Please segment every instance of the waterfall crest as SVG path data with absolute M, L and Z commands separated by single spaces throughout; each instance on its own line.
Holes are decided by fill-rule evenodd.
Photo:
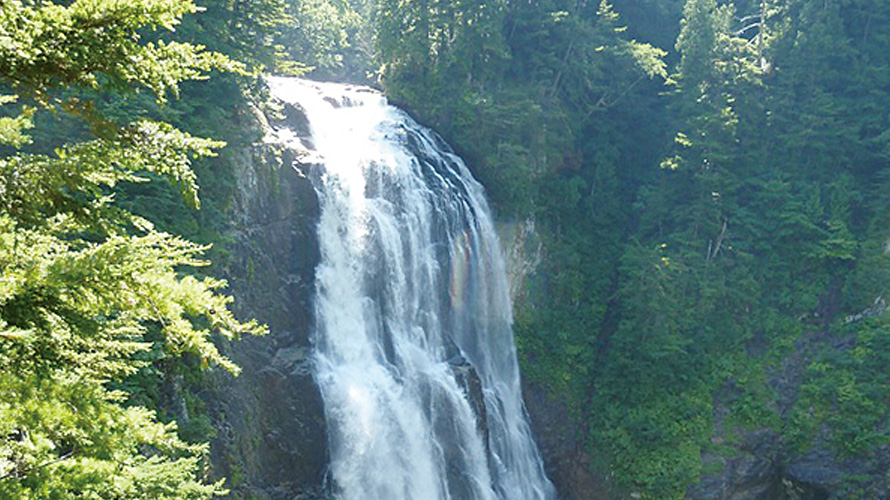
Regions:
M 371 89 L 283 78 L 269 78 L 273 96 L 304 108 L 309 120 L 314 151 L 321 166 L 311 174 L 321 207 L 318 230 L 321 259 L 316 276 L 315 376 L 323 397 L 328 425 L 335 495 L 344 500 L 428 500 L 447 499 L 552 500 L 556 497 L 531 434 L 522 402 L 506 274 L 484 192 L 458 156 L 435 134 L 422 127 Z

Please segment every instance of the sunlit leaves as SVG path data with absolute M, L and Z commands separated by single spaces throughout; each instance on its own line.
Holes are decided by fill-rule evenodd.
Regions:
M 196 6 L 188 0 L 80 0 L 67 7 L 46 2 L 37 7 L 20 0 L 9 0 L 0 4 L 0 72 L 13 89 L 36 99 L 44 105 L 50 105 L 53 100 L 49 94 L 52 90 L 74 85 L 94 88 L 109 84 L 121 89 L 132 85 L 148 87 L 159 99 L 164 100 L 168 92 L 177 94 L 179 81 L 203 77 L 211 68 L 238 70 L 241 66 L 222 55 L 203 51 L 201 47 L 176 43 L 140 43 L 140 28 L 161 28 L 172 30 L 184 14 L 195 12 Z
M 6 116 L 0 117 L 0 145 L 10 145 L 16 147 L 29 143 L 31 139 L 24 131 L 33 127 L 32 116 L 35 108 L 25 107 L 18 116 Z M 17 100 L 17 96 L 4 95 L 0 94 L 0 106 L 12 103 Z
M 0 382 L 0 430 L 6 438 L 0 442 L 0 497 L 22 499 L 69 498 L 73 491 L 85 498 L 114 499 L 206 499 L 226 493 L 221 484 L 196 480 L 202 473 L 200 458 L 206 447 L 183 443 L 176 435 L 175 425 L 158 423 L 153 412 L 139 407 L 124 408 L 108 399 L 104 391 L 75 378 L 61 378 L 41 384 L 30 378 L 4 377 Z M 147 455 L 140 450 L 154 450 Z
M 14 0 L 0 3 L 0 80 L 23 98 L 46 108 L 75 115 L 87 123 L 95 138 L 61 146 L 49 153 L 17 151 L 0 158 L 0 374 L 0 497 L 28 499 L 67 498 L 206 499 L 226 493 L 219 482 L 207 482 L 201 466 L 206 447 L 181 442 L 173 424 L 160 424 L 152 411 L 128 404 L 129 394 L 111 387 L 161 357 L 174 360 L 188 356 L 235 374 L 239 369 L 218 350 L 212 339 L 265 332 L 256 322 L 238 322 L 228 308 L 232 298 L 218 294 L 225 281 L 183 273 L 184 269 L 207 265 L 201 255 L 209 248 L 154 230 L 152 224 L 115 204 L 115 190 L 122 183 L 146 182 L 152 175 L 170 180 L 192 206 L 198 206 L 196 177 L 190 166 L 194 158 L 212 156 L 224 143 L 192 136 L 164 122 L 142 119 L 119 123 L 103 115 L 94 102 L 62 93 L 76 87 L 123 91 L 143 86 L 160 101 L 176 95 L 182 81 L 203 79 L 213 69 L 242 72 L 243 66 L 197 45 L 141 38 L 157 28 L 171 30 L 196 6 L 187 0 L 87 0 L 64 4 Z M 26 143 L 32 107 L 0 120 L 0 143 L 16 147 Z M 0 104 L 11 108 L 15 98 L 3 96 Z

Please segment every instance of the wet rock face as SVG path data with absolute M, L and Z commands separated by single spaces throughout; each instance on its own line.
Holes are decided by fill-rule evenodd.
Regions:
M 243 369 L 238 378 L 219 375 L 205 399 L 218 434 L 211 444 L 212 460 L 219 475 L 226 476 L 234 498 L 256 498 L 282 500 L 323 498 L 322 488 L 328 462 L 326 433 L 322 400 L 311 374 L 310 345 L 315 267 L 318 261 L 316 230 L 318 204 L 315 193 L 300 164 L 301 153 L 275 141 L 273 139 L 238 152 L 235 167 L 239 186 L 231 213 L 228 248 L 231 252 L 224 270 L 230 292 L 237 298 L 234 308 L 240 318 L 255 318 L 269 326 L 270 335 L 260 338 L 249 338 L 224 346 L 227 354 Z M 273 123 L 290 127 L 299 134 L 308 135 L 308 123 L 297 108 L 277 113 Z M 275 132 L 269 119 L 257 112 L 255 124 L 269 136 Z
M 460 360 L 451 362 L 451 369 L 458 383 L 468 395 L 471 407 L 476 416 L 478 429 L 483 438 L 484 443 L 489 447 L 489 437 L 490 433 L 487 424 L 487 411 L 485 406 L 482 382 L 475 368 L 470 364 L 461 358 Z

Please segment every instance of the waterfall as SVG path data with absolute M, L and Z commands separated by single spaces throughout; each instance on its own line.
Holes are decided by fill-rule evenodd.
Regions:
M 427 500 L 448 499 L 551 500 L 556 497 L 531 434 L 522 400 L 506 274 L 484 192 L 462 161 L 436 134 L 421 126 L 372 89 L 283 78 L 268 79 L 274 97 L 300 106 L 308 117 L 317 168 L 310 174 L 321 204 L 318 231 L 321 260 L 316 273 L 316 331 L 314 337 L 314 374 L 322 394 L 329 431 L 332 476 L 336 498 L 347 500 Z

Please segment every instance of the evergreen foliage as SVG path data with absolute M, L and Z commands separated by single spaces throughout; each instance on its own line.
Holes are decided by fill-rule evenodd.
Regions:
M 191 136 L 166 123 L 142 117 L 118 123 L 93 102 L 71 91 L 111 90 L 132 95 L 144 88 L 160 102 L 178 94 L 181 82 L 205 78 L 210 69 L 243 72 L 242 64 L 193 44 L 158 39 L 158 30 L 172 30 L 184 16 L 197 10 L 193 3 L 179 0 L 81 1 L 62 4 L 11 1 L 0 4 L 0 75 L 9 95 L 2 100 L 7 116 L 0 124 L 2 141 L 12 149 L 0 161 L 0 371 L 0 495 L 4 498 L 91 498 L 200 499 L 225 493 L 221 482 L 209 482 L 204 475 L 204 446 L 181 441 L 173 423 L 161 424 L 153 411 L 132 403 L 121 382 L 147 366 L 145 352 L 156 350 L 161 358 L 195 357 L 236 374 L 238 369 L 218 351 L 210 338 L 263 333 L 261 325 L 238 322 L 227 308 L 231 299 L 216 292 L 225 282 L 181 273 L 183 268 L 207 265 L 200 255 L 208 248 L 156 230 L 148 220 L 132 214 L 115 202 L 115 188 L 122 184 L 147 182 L 147 174 L 168 179 L 192 206 L 199 206 L 192 158 L 212 155 L 223 143 Z M 27 132 L 36 108 L 78 116 L 92 130 L 93 139 L 62 145 L 49 154 L 19 149 L 30 141 Z

